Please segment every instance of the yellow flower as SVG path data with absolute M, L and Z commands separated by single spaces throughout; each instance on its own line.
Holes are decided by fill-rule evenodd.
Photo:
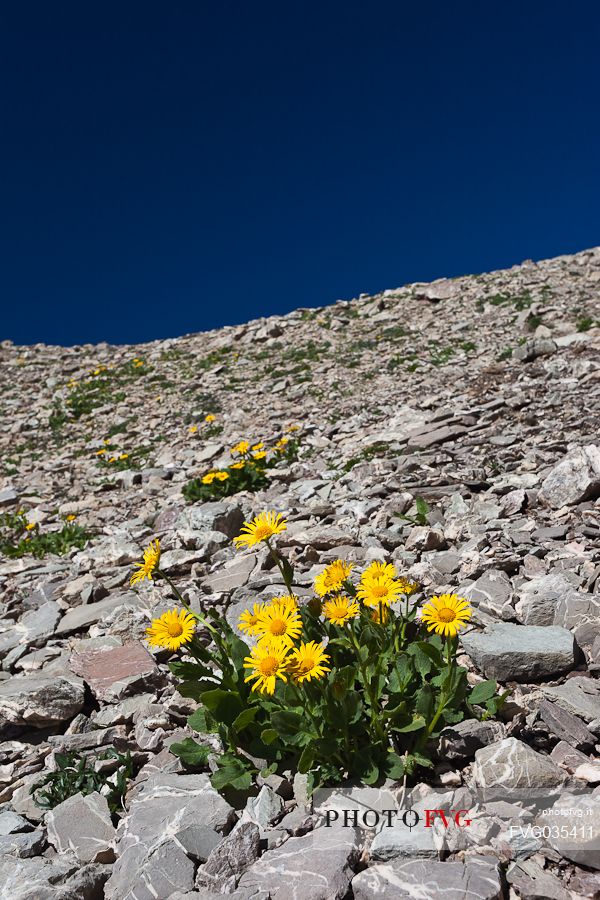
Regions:
M 122 453 L 119 457 L 120 460 L 124 460 L 128 458 L 129 456 L 130 455 L 126 453 Z
M 133 585 L 145 579 L 152 581 L 152 575 L 158 567 L 160 560 L 161 551 L 159 538 L 154 540 L 150 542 L 143 554 L 143 561 L 135 564 L 138 569 L 130 578 L 130 584 Z
M 27 523 L 25 527 L 27 531 L 31 531 L 31 530 L 35 529 L 36 526 L 35 523 Z
M 298 611 L 298 599 L 293 595 L 283 595 L 272 598 L 271 605 L 276 606 L 280 606 L 294 611 Z
M 282 437 L 281 439 L 276 442 L 275 447 L 278 451 L 283 451 L 289 442 L 289 438 L 285 437 Z
M 299 636 L 302 629 L 302 624 L 300 616 L 296 608 L 292 608 L 287 604 L 275 602 L 264 607 L 259 614 L 257 626 L 259 636 L 259 643 L 279 645 L 290 647 Z
M 377 606 L 381 603 L 387 606 L 394 602 L 398 599 L 398 595 L 402 594 L 402 583 L 385 575 L 373 575 L 368 578 L 360 581 L 357 592 L 358 599 L 361 599 L 366 606 Z
M 70 514 L 66 516 L 66 520 L 67 522 L 71 522 L 75 520 L 76 519 L 76 515 L 74 514 Z
M 364 570 L 360 580 L 365 580 L 372 576 L 384 575 L 388 577 L 394 578 L 398 575 L 395 566 L 389 563 L 385 563 L 375 560 Z
M 97 451 L 96 450 L 96 455 L 101 456 L 105 454 L 106 454 L 107 451 L 106 448 L 102 448 Z
M 427 626 L 428 630 L 447 637 L 454 637 L 462 627 L 466 625 L 471 616 L 471 607 L 467 601 L 455 594 L 443 594 L 431 598 L 421 611 L 421 619 Z
M 233 454 L 244 454 L 248 452 L 250 448 L 249 442 L 245 441 L 241 441 L 233 447 L 232 447 L 230 452 Z
M 371 610 L 371 619 L 375 622 L 379 624 L 385 624 L 389 621 L 390 615 L 389 607 L 383 606 L 381 607 L 376 607 Z
M 210 424 L 216 420 L 216 416 L 212 414 L 209 414 L 205 416 L 205 422 L 209 424 Z
M 191 434 L 195 434 L 198 430 L 198 426 L 194 425 L 192 425 L 189 429 L 189 433 Z
M 341 590 L 345 581 L 349 578 L 353 565 L 340 559 L 333 562 L 324 569 L 315 579 L 314 586 L 316 593 L 320 596 L 324 596 L 330 593 L 334 593 Z
M 181 645 L 191 642 L 194 633 L 196 620 L 194 616 L 185 610 L 171 610 L 166 612 L 158 618 L 153 620 L 151 626 L 146 631 L 150 645 L 154 647 L 163 647 L 172 651 L 178 650 Z
M 217 473 L 211 472 L 202 477 L 202 483 L 208 485 L 212 484 L 215 479 Z
M 288 426 L 286 430 L 289 432 L 295 432 L 299 430 L 300 430 L 300 426 L 292 424 Z
M 239 536 L 234 539 L 234 543 L 238 548 L 244 546 L 251 547 L 274 536 L 286 530 L 287 524 L 282 515 L 273 511 L 259 513 L 251 522 L 244 522 Z
M 115 461 L 118 459 L 114 456 L 110 458 L 109 458 L 108 462 L 111 463 L 117 462 Z
M 264 446 L 264 442 L 261 441 L 253 445 L 252 444 L 251 450 L 256 451 L 261 450 Z
M 144 365 L 144 361 L 136 358 L 133 362 L 135 368 L 143 367 Z
M 324 664 L 330 661 L 330 657 L 325 653 L 323 645 L 312 641 L 308 643 L 301 643 L 299 647 L 293 650 L 290 655 L 289 666 L 290 671 L 295 679 L 299 682 L 323 677 L 331 668 Z
M 252 453 L 252 457 L 255 459 L 262 459 L 266 457 L 267 455 L 265 451 L 257 451 Z
M 265 605 L 264 603 L 254 603 L 252 613 L 250 610 L 246 610 L 241 614 L 238 625 L 239 630 L 250 635 L 254 635 L 260 633 L 259 618 L 260 614 L 263 610 Z
M 215 473 L 215 478 L 220 481 L 224 481 L 228 479 L 229 477 L 229 473 L 225 471 L 220 471 Z
M 110 438 L 105 438 L 104 440 L 103 438 L 103 443 L 106 445 L 110 444 Z
M 252 687 L 252 691 L 258 690 L 262 693 L 274 694 L 277 678 L 287 682 L 286 669 L 288 661 L 286 646 L 269 644 L 263 646 L 259 645 L 251 648 L 251 655 L 244 659 L 243 667 L 254 670 L 244 679 L 246 683 L 253 679 L 257 679 Z
M 323 609 L 325 617 L 334 624 L 339 625 L 344 625 L 350 620 L 358 615 L 359 611 L 359 605 L 348 598 L 343 596 L 338 596 L 333 599 L 325 602 Z
M 234 463 L 232 463 L 229 467 L 229 468 L 237 470 L 244 468 L 246 464 L 244 460 Z

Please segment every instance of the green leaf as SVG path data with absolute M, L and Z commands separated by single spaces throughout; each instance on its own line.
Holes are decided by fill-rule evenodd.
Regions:
M 238 694 L 231 691 L 227 691 L 220 689 L 204 691 L 201 696 L 202 703 L 212 714 L 217 721 L 230 726 L 243 709 L 243 704 Z
M 306 774 L 311 768 L 314 762 L 315 752 L 312 745 L 307 745 L 300 756 L 298 763 L 298 771 L 302 774 Z
M 232 727 L 237 731 L 241 731 L 254 720 L 259 711 L 258 706 L 253 706 L 245 709 L 238 715 L 232 724 Z
M 422 520 L 422 524 L 426 524 L 429 510 L 428 504 L 426 502 L 422 497 L 417 497 L 415 501 L 417 512 L 417 516 Z
M 421 641 L 416 644 L 422 653 L 424 653 L 434 664 L 438 669 L 442 668 L 445 664 L 443 657 L 439 649 L 431 643 L 427 641 Z
M 216 790 L 221 790 L 226 787 L 229 786 L 239 790 L 246 790 L 250 788 L 252 784 L 252 775 L 253 771 L 240 759 L 230 755 L 225 755 L 219 762 L 217 771 L 212 775 L 210 779 L 213 786 Z
M 472 690 L 469 697 L 469 702 L 472 704 L 479 704 L 491 699 L 497 691 L 497 684 L 495 680 L 486 680 L 475 685 Z
M 400 727 L 394 727 L 394 731 L 401 733 L 407 733 L 419 730 L 426 726 L 426 720 L 421 716 L 416 716 L 411 722 L 404 726 Z
M 302 730 L 304 723 L 303 716 L 290 710 L 281 710 L 274 713 L 271 718 L 272 724 L 282 738 L 287 738 L 296 736 L 298 732 Z
M 204 708 L 200 707 L 186 719 L 188 724 L 194 731 L 203 734 L 214 733 L 216 729 L 214 724 Z
M 403 778 L 405 773 L 405 763 L 403 759 L 395 753 L 389 753 L 386 762 L 386 773 L 388 777 L 395 780 L 399 780 Z
M 279 736 L 278 731 L 272 728 L 265 728 L 261 733 L 261 739 L 265 745 L 269 745 L 275 741 Z
M 285 580 L 286 580 L 288 584 L 292 584 L 294 576 L 294 571 L 288 559 L 284 557 L 280 556 L 280 559 Z
M 176 742 L 170 745 L 170 751 L 181 759 L 184 765 L 192 767 L 204 767 L 207 762 L 210 750 L 207 746 L 201 745 L 189 737 L 181 742 Z

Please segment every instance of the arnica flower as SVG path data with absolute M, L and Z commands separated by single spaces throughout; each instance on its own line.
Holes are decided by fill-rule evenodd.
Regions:
M 216 473 L 212 472 L 211 472 L 202 477 L 202 483 L 208 485 L 212 484 L 216 477 Z
M 343 596 L 338 596 L 333 599 L 326 602 L 323 607 L 323 613 L 326 618 L 334 624 L 342 626 L 359 614 L 359 604 Z
M 252 453 L 252 458 L 256 460 L 266 458 L 267 455 L 265 451 L 256 451 Z
M 27 523 L 25 527 L 27 531 L 31 531 L 31 530 L 35 529 L 36 526 L 35 523 Z
M 154 647 L 163 647 L 175 652 L 182 645 L 190 642 L 194 634 L 196 619 L 192 614 L 184 610 L 171 610 L 166 612 L 158 618 L 153 620 L 151 626 L 146 631 L 150 645 Z
M 420 618 L 427 626 L 428 630 L 447 637 L 455 637 L 459 630 L 467 624 L 471 616 L 471 607 L 467 601 L 455 594 L 444 594 L 432 597 L 422 609 Z
M 115 456 L 111 456 L 108 461 L 109 463 L 113 463 L 117 461 L 117 457 Z
M 102 448 L 96 451 L 96 455 L 101 456 L 105 454 L 106 454 L 107 450 L 106 448 Z
M 251 522 L 244 522 L 239 536 L 233 539 L 237 548 L 245 546 L 249 548 L 272 537 L 286 530 L 287 524 L 282 515 L 273 511 L 259 513 Z
M 76 520 L 77 516 L 74 514 L 70 514 L 65 517 L 65 518 L 67 522 L 72 522 Z
M 298 608 L 298 598 L 293 595 L 283 595 L 272 598 L 271 603 L 272 606 L 280 606 L 284 608 L 289 609 L 292 611 L 297 612 Z
M 288 665 L 287 646 L 269 644 L 256 646 L 251 649 L 251 655 L 244 659 L 243 667 L 254 670 L 244 679 L 246 683 L 256 678 L 256 682 L 252 686 L 252 691 L 258 690 L 262 693 L 274 694 L 277 677 L 286 683 L 287 679 L 286 670 Z
M 133 585 L 145 579 L 152 581 L 152 576 L 158 567 L 160 560 L 161 551 L 159 538 L 150 542 L 143 554 L 143 561 L 135 564 L 139 570 L 133 574 L 130 579 L 130 584 Z
M 383 575 L 394 579 L 397 575 L 397 571 L 394 565 L 390 563 L 385 563 L 375 560 L 363 571 L 361 578 L 363 581 L 373 576 Z
M 322 645 L 312 641 L 308 643 L 301 643 L 299 647 L 295 649 L 290 653 L 289 662 L 289 669 L 295 680 L 301 683 L 305 680 L 317 679 L 323 677 L 327 671 L 330 671 L 330 667 L 324 664 L 330 661 L 330 657 L 326 654 Z
M 382 604 L 388 606 L 397 600 L 398 596 L 402 594 L 402 583 L 385 575 L 373 575 L 365 579 L 361 578 L 357 591 L 357 597 L 362 600 L 365 605 L 373 607 Z
M 204 421 L 209 424 L 213 423 L 216 419 L 216 416 L 212 414 L 209 414 L 205 416 L 205 420 Z
M 191 434 L 195 434 L 198 430 L 198 426 L 196 425 L 192 425 L 191 427 L 190 425 L 189 432 Z
M 233 463 L 228 467 L 231 469 L 238 470 L 244 468 L 246 464 L 244 460 L 243 460 Z
M 229 477 L 229 473 L 225 471 L 219 471 L 215 473 L 215 478 L 220 481 L 224 481 L 228 479 Z
M 264 609 L 265 605 L 264 603 L 254 603 L 252 611 L 246 609 L 241 615 L 238 624 L 239 631 L 245 632 L 249 635 L 255 635 L 261 633 L 261 627 L 259 623 L 259 618 L 261 613 Z
M 285 437 L 283 437 L 277 441 L 275 445 L 275 449 L 279 451 L 283 451 L 289 442 L 289 438 Z
M 265 606 L 259 615 L 257 626 L 259 638 L 259 643 L 264 644 L 270 643 L 274 645 L 281 645 L 289 648 L 300 635 L 302 628 L 301 618 L 296 608 L 291 608 L 288 604 L 274 603 Z
M 249 442 L 245 441 L 240 441 L 236 445 L 232 447 L 230 452 L 233 454 L 244 454 L 248 452 L 250 448 Z
M 129 454 L 127 453 L 123 453 L 119 455 L 119 460 L 124 460 L 128 458 L 129 456 Z
M 257 443 L 253 445 L 252 445 L 251 449 L 254 451 L 258 451 L 264 448 L 264 442 L 261 441 Z
M 323 572 L 317 576 L 314 583 L 314 587 L 317 594 L 322 597 L 330 593 L 334 593 L 341 590 L 345 582 L 349 577 L 353 567 L 351 564 L 338 559 L 326 567 Z

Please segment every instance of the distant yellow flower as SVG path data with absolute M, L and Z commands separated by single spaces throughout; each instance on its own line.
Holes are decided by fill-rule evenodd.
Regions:
M 107 450 L 106 448 L 102 448 L 96 451 L 96 455 L 101 456 L 105 454 L 106 454 Z
M 139 368 L 144 366 L 144 361 L 140 359 L 137 358 L 133 360 L 133 363 L 135 368 Z
M 255 635 L 261 632 L 258 623 L 260 614 L 263 610 L 265 605 L 264 603 L 254 603 L 252 611 L 246 610 L 241 614 L 238 625 L 239 630 L 250 635 Z
M 455 594 L 443 594 L 431 598 L 421 611 L 421 621 L 425 623 L 428 629 L 446 637 L 454 637 L 462 627 L 466 625 L 471 617 L 471 607 L 467 601 Z
M 121 453 L 119 457 L 120 460 L 124 460 L 128 458 L 130 454 L 126 453 Z
M 344 625 L 353 618 L 357 616 L 359 612 L 359 604 L 346 597 L 342 596 L 338 596 L 324 603 L 323 612 L 326 618 L 334 624 L 339 625 Z
M 230 452 L 233 454 L 244 454 L 248 452 L 250 448 L 250 445 L 248 441 L 240 441 L 236 445 L 232 447 Z
M 329 662 L 330 658 L 325 652 L 323 645 L 312 641 L 308 643 L 301 643 L 299 647 L 291 651 L 288 665 L 289 669 L 295 680 L 299 682 L 306 680 L 317 679 L 323 677 L 331 668 L 324 664 Z
M 135 564 L 138 569 L 130 578 L 130 584 L 133 585 L 145 579 L 152 581 L 152 575 L 158 567 L 160 560 L 161 551 L 159 538 L 154 540 L 150 542 L 143 554 L 143 561 Z
M 66 521 L 69 522 L 75 521 L 77 517 L 76 516 L 75 514 L 70 514 L 66 516 Z
M 234 539 L 234 543 L 238 548 L 246 546 L 251 547 L 274 536 L 286 530 L 287 524 L 282 515 L 273 511 L 261 513 L 250 522 L 244 522 L 239 536 Z
M 151 626 L 146 631 L 150 645 L 154 647 L 163 647 L 175 652 L 182 645 L 190 642 L 194 635 L 196 620 L 194 616 L 185 610 L 171 610 L 166 612 L 158 618 L 153 620 Z
M 202 483 L 208 485 L 212 484 L 216 477 L 216 473 L 215 472 L 211 472 L 206 474 L 206 475 L 202 477 Z
M 243 667 L 254 670 L 245 678 L 245 682 L 257 679 L 252 687 L 252 691 L 258 690 L 262 693 L 274 694 L 277 677 L 286 683 L 287 679 L 286 670 L 288 661 L 287 650 L 286 646 L 266 645 L 259 645 L 251 648 L 251 655 L 244 659 Z
M 209 424 L 213 423 L 216 419 L 216 416 L 212 414 L 209 414 L 205 416 L 205 422 Z
M 393 578 L 397 577 L 397 571 L 394 565 L 389 563 L 385 563 L 375 560 L 364 570 L 361 577 L 363 581 L 372 576 L 379 576 L 381 575 Z
M 198 430 L 198 426 L 194 425 L 192 425 L 189 429 L 189 433 L 191 434 L 195 434 Z
M 110 438 L 105 438 L 104 440 L 103 438 L 103 443 L 106 445 L 110 444 Z
M 366 579 L 361 579 L 357 591 L 357 597 L 367 606 L 377 606 L 381 603 L 387 606 L 396 601 L 402 592 L 402 584 L 398 581 L 385 575 L 374 575 Z
M 295 432 L 299 430 L 300 430 L 300 426 L 298 425 L 293 424 L 288 426 L 286 430 L 289 432 Z
M 322 597 L 330 593 L 334 593 L 341 590 L 345 581 L 349 578 L 353 565 L 342 560 L 338 559 L 327 566 L 316 578 L 314 583 L 314 587 L 317 594 Z
M 228 479 L 229 477 L 229 473 L 225 471 L 219 471 L 215 473 L 215 478 L 220 481 L 224 481 Z
M 251 450 L 256 451 L 261 450 L 264 446 L 264 442 L 261 441 L 253 445 L 252 444 Z
M 25 527 L 27 531 L 31 531 L 31 530 L 35 529 L 36 526 L 35 523 L 27 523 Z
M 268 454 L 264 451 L 257 451 L 252 453 L 252 457 L 255 459 L 264 459 L 267 455 Z
M 113 463 L 117 461 L 117 457 L 113 456 L 108 460 L 109 463 Z
M 264 607 L 259 614 L 256 633 L 259 634 L 259 643 L 264 644 L 271 643 L 290 647 L 299 636 L 302 629 L 302 622 L 297 609 L 284 604 L 274 603 Z
M 289 442 L 289 438 L 285 437 L 282 437 L 281 439 L 276 442 L 275 447 L 278 451 L 283 451 Z
M 246 464 L 244 460 L 243 460 L 230 464 L 229 468 L 237 470 L 244 468 Z

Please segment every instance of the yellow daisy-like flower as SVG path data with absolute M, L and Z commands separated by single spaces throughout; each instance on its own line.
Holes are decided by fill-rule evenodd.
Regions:
M 234 543 L 238 548 L 244 546 L 251 547 L 274 536 L 286 530 L 287 524 L 282 515 L 273 511 L 259 513 L 251 522 L 244 522 L 239 536 L 234 539 Z
M 289 662 L 289 669 L 295 680 L 301 683 L 305 680 L 317 679 L 323 677 L 327 671 L 330 671 L 330 667 L 324 664 L 330 661 L 330 657 L 325 652 L 323 645 L 312 641 L 308 643 L 301 643 L 299 647 L 293 650 L 290 655 Z
M 229 472 L 215 472 L 215 478 L 219 481 L 226 481 L 229 477 Z
M 298 598 L 293 595 L 283 595 L 272 598 L 271 605 L 276 606 L 278 605 L 296 612 L 298 609 Z
M 216 420 L 216 416 L 212 414 L 209 414 L 205 416 L 205 420 L 204 421 L 209 424 L 210 424 Z
M 259 643 L 279 645 L 290 647 L 299 636 L 302 629 L 302 623 L 298 610 L 285 603 L 275 602 L 265 606 L 259 615 L 257 626 L 259 636 Z
M 471 617 L 471 607 L 467 601 L 455 594 L 443 594 L 431 598 L 421 611 L 421 619 L 427 626 L 428 630 L 447 637 L 455 637 L 459 630 L 466 625 Z
M 208 485 L 212 484 L 216 477 L 216 473 L 212 472 L 211 472 L 202 477 L 202 483 Z
M 261 441 L 251 446 L 253 447 L 250 448 L 254 451 L 257 451 L 263 449 L 265 443 Z
M 158 618 L 153 620 L 151 626 L 146 631 L 150 645 L 154 647 L 163 647 L 172 651 L 177 650 L 182 645 L 190 642 L 194 634 L 196 621 L 195 617 L 190 613 L 184 610 L 169 610 Z
M 27 523 L 25 527 L 27 531 L 31 531 L 31 530 L 35 529 L 36 526 L 35 523 Z
M 109 458 L 108 462 L 111 463 L 116 462 L 118 457 L 114 456 L 110 458 Z
M 245 632 L 249 635 L 255 635 L 261 633 L 261 628 L 259 624 L 259 617 L 265 606 L 265 603 L 254 603 L 252 611 L 246 609 L 241 615 L 238 624 L 239 631 Z
M 241 460 L 241 461 L 234 463 L 231 464 L 229 468 L 237 470 L 240 469 L 244 468 L 246 464 L 244 460 Z
M 192 425 L 191 427 L 190 425 L 189 432 L 190 434 L 194 434 L 197 433 L 198 429 L 198 426 L 194 425 Z
M 160 560 L 161 551 L 159 538 L 150 542 L 143 554 L 143 561 L 135 564 L 139 570 L 133 574 L 130 579 L 130 584 L 133 585 L 145 579 L 152 581 L 152 575 L 158 567 Z
M 359 604 L 343 596 L 338 596 L 333 599 L 326 602 L 323 607 L 323 612 L 326 618 L 334 624 L 342 626 L 359 614 Z
M 363 581 L 373 576 L 384 575 L 391 578 L 395 578 L 397 575 L 397 571 L 394 565 L 390 563 L 385 563 L 375 560 L 363 571 L 361 578 Z
M 251 655 L 244 659 L 243 667 L 254 670 L 244 679 L 246 683 L 256 678 L 256 682 L 252 686 L 252 691 L 258 690 L 262 693 L 274 694 L 277 677 L 286 683 L 287 679 L 286 671 L 288 663 L 288 648 L 282 645 L 269 644 L 256 646 L 251 649 Z
M 371 619 L 375 622 L 379 624 L 385 624 L 389 621 L 390 615 L 390 609 L 386 606 L 382 606 L 381 608 L 378 606 L 371 610 Z
M 330 593 L 334 593 L 341 590 L 345 581 L 349 578 L 353 565 L 338 558 L 324 569 L 316 578 L 314 583 L 314 587 L 317 594 L 322 597 Z
M 357 597 L 367 606 L 375 607 L 381 604 L 388 606 L 397 600 L 398 596 L 402 594 L 402 583 L 385 575 L 373 575 L 365 579 L 361 579 L 357 591 Z
M 230 452 L 233 454 L 244 454 L 248 452 L 250 448 L 249 442 L 245 441 L 241 441 L 233 447 L 232 447 Z
M 257 451 L 252 453 L 252 457 L 257 460 L 260 459 L 266 458 L 267 455 L 265 451 Z
M 106 448 L 102 448 L 96 451 L 96 455 L 101 456 L 105 454 L 106 454 L 107 450 Z
M 66 516 L 66 521 L 69 522 L 75 521 L 76 517 L 77 518 L 75 514 L 70 514 Z
M 277 441 L 275 445 L 275 448 L 279 451 L 283 451 L 289 442 L 289 438 L 285 437 L 283 437 Z
M 129 456 L 130 455 L 126 453 L 122 453 L 119 457 L 120 460 L 124 460 L 128 458 Z

